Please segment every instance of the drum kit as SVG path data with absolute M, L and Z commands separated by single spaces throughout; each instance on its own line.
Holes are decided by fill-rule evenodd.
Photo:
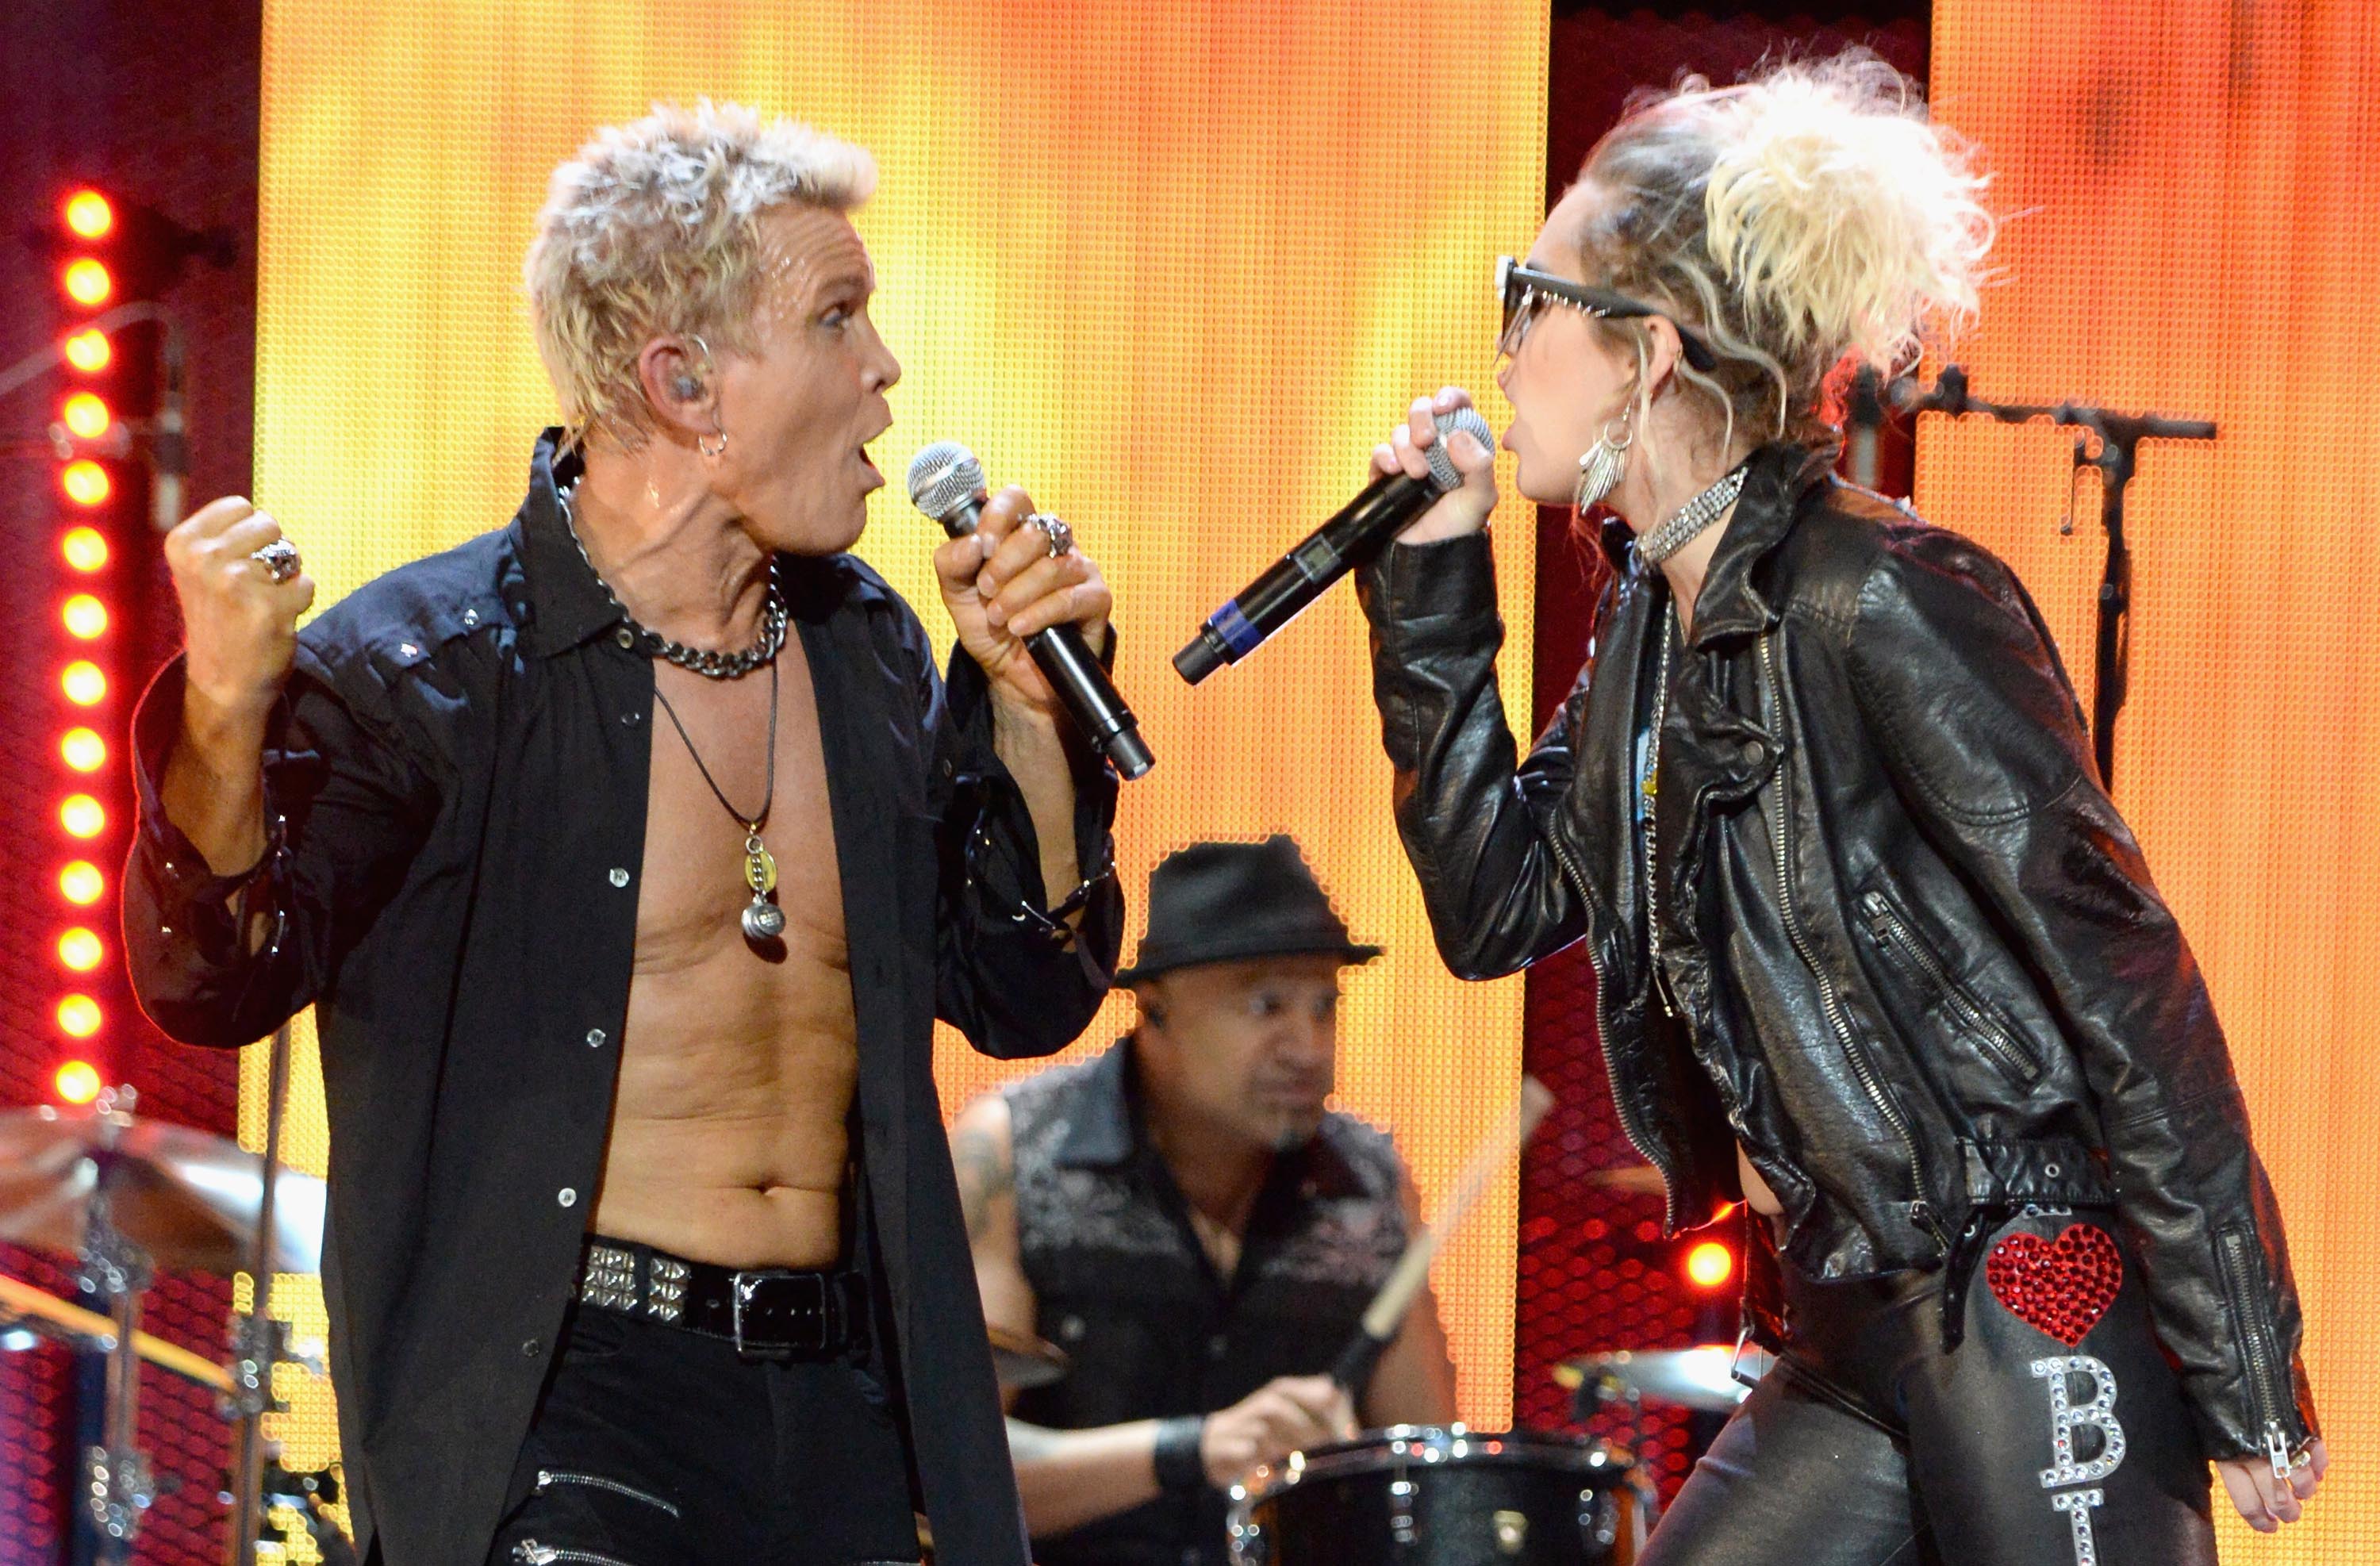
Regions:
M 318 1272 L 326 1193 L 321 1180 L 278 1167 L 277 1147 L 261 1159 L 217 1135 L 134 1116 L 135 1095 L 129 1087 L 109 1090 L 87 1107 L 42 1106 L 0 1111 L 0 1239 L 73 1260 L 87 1293 L 103 1310 L 86 1308 L 16 1279 L 0 1276 L 0 1324 L 56 1338 L 104 1357 L 104 1394 L 98 1439 L 83 1451 L 76 1501 L 99 1561 L 127 1560 L 157 1489 L 155 1472 L 138 1440 L 139 1390 L 144 1363 L 211 1390 L 236 1431 L 229 1561 L 246 1566 L 266 1531 L 304 1532 L 311 1551 L 284 1536 L 283 1558 L 336 1559 L 344 1540 L 319 1510 L 337 1499 L 332 1475 L 286 1474 L 271 1459 L 258 1422 L 280 1407 L 270 1392 L 273 1366 L 289 1362 L 322 1373 L 319 1356 L 293 1352 L 284 1324 L 266 1317 L 272 1274 Z M 254 1308 L 232 1318 L 230 1364 L 224 1365 L 140 1330 L 142 1299 L 159 1268 L 255 1278 Z

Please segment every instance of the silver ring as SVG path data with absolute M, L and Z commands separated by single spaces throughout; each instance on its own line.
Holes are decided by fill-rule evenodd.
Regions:
M 285 539 L 273 540 L 251 552 L 250 558 L 264 567 L 269 578 L 275 584 L 286 583 L 298 576 L 303 564 L 297 547 Z
M 1047 541 L 1049 556 L 1053 558 L 1072 552 L 1075 548 L 1074 535 L 1069 524 L 1056 515 L 1038 512 L 1028 515 L 1025 524 L 1043 533 Z

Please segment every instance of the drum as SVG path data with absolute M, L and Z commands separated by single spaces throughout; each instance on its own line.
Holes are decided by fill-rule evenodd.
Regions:
M 1398 1426 L 1293 1456 L 1280 1465 L 1258 1468 L 1231 1492 L 1230 1537 L 1234 1566 L 1620 1566 L 1636 1560 L 1644 1528 L 1626 1459 L 1599 1443 L 1562 1436 L 1524 1432 L 1482 1434 L 1457 1427 Z

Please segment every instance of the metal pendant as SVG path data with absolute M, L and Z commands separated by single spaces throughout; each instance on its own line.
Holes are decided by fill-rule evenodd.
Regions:
M 758 822 L 747 824 L 745 875 L 753 898 L 741 916 L 742 929 L 747 940 L 758 942 L 780 938 L 787 923 L 783 911 L 770 900 L 779 881 L 775 861 L 759 836 Z
M 782 909 L 757 893 L 752 902 L 743 911 L 741 918 L 742 929 L 747 939 L 755 942 L 773 940 L 782 936 L 786 925 L 785 915 Z

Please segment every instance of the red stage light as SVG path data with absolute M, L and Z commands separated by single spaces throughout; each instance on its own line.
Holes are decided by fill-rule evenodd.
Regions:
M 62 273 L 62 284 L 68 297 L 75 303 L 86 308 L 95 308 L 104 304 L 114 294 L 114 281 L 106 266 L 95 259 L 84 257 L 68 263 Z
M 105 698 L 108 686 L 105 674 L 97 664 L 88 661 L 79 661 L 67 666 L 61 673 L 61 687 L 67 699 L 74 704 L 86 707 L 95 705 Z
M 67 798 L 60 806 L 61 827 L 71 836 L 83 839 L 94 837 L 105 830 L 107 814 L 100 801 L 88 794 L 77 794 Z
M 61 608 L 61 619 L 66 628 L 72 636 L 84 640 L 94 639 L 106 632 L 109 618 L 105 603 L 91 594 L 77 594 L 67 599 Z
M 61 487 L 69 499 L 80 505 L 95 506 L 105 503 L 113 490 L 106 470 L 97 463 L 87 459 L 80 459 L 67 465 L 60 473 Z
M 88 995 L 69 994 L 59 1001 L 55 1013 L 56 1020 L 62 1031 L 76 1038 L 89 1038 L 97 1033 L 103 1025 L 103 1017 L 98 1003 Z
M 105 765 L 107 758 L 106 742 L 97 732 L 88 727 L 78 727 L 68 731 L 60 739 L 60 755 L 69 768 L 79 772 L 93 772 Z
M 112 205 L 104 195 L 96 190 L 87 188 L 75 191 L 64 203 L 63 214 L 67 228 L 81 238 L 94 240 L 106 237 L 114 228 L 115 219 Z
M 66 1103 L 79 1105 L 93 1102 L 104 1086 L 99 1073 L 90 1062 L 71 1059 L 60 1065 L 54 1076 L 54 1086 L 58 1098 Z
M 1696 1287 L 1706 1291 L 1715 1290 L 1726 1284 L 1733 1274 L 1735 1263 L 1732 1252 L 1726 1244 L 1717 1242 L 1704 1242 L 1692 1246 L 1685 1258 L 1684 1269 L 1687 1280 Z
M 79 393 L 67 398 L 61 409 L 61 421 L 68 431 L 79 440 L 94 441 L 106 433 L 112 421 L 112 414 L 105 401 L 91 393 Z
M 91 972 L 104 960 L 104 945 L 98 934 L 88 928 L 74 927 L 60 934 L 56 949 L 59 959 L 64 965 L 76 972 Z
M 87 906 L 98 903 L 106 891 L 104 878 L 97 867 L 85 860 L 78 860 L 67 864 L 60 873 L 59 883 L 61 893 L 70 902 L 78 905 Z
M 63 346 L 63 357 L 73 369 L 85 373 L 95 373 L 105 369 L 112 359 L 112 345 L 105 333 L 95 328 L 79 332 L 67 339 Z
M 72 569 L 87 574 L 95 572 L 104 567 L 109 558 L 109 546 L 103 534 L 90 527 L 76 527 L 63 535 L 60 543 L 62 556 Z

